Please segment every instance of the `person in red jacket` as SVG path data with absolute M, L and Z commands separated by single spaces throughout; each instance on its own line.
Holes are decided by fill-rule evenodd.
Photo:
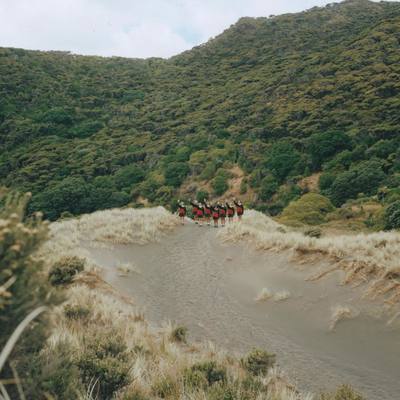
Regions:
M 192 207 L 192 217 L 196 224 L 198 223 L 198 203 L 195 199 L 194 201 L 189 200 L 190 203 Z
M 204 216 L 204 206 L 200 203 L 199 202 L 197 209 L 197 219 L 200 227 L 202 224 Z
M 233 205 L 228 202 L 226 202 L 227 213 L 228 221 L 230 224 L 231 222 L 232 224 L 235 213 L 235 209 L 234 205 Z
M 184 225 L 185 218 L 187 213 L 187 209 L 184 203 L 179 201 L 178 208 L 178 214 L 181 221 L 182 225 Z
M 225 205 L 218 202 L 219 214 L 219 215 L 221 222 L 221 226 L 224 227 L 225 225 L 226 220 L 226 216 L 227 210 Z
M 210 225 L 211 219 L 212 210 L 211 207 L 210 203 L 205 199 L 204 200 L 204 211 L 205 223 L 206 221 L 207 225 Z
M 241 220 L 244 213 L 244 207 L 243 203 L 239 200 L 235 200 L 234 203 L 236 207 L 236 212 L 238 216 L 238 217 L 239 222 Z
M 219 209 L 217 204 L 214 204 L 211 208 L 212 212 L 212 216 L 214 223 L 214 227 L 217 228 L 218 228 L 219 216 Z

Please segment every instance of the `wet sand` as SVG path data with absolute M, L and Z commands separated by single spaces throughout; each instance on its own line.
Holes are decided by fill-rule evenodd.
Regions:
M 191 224 L 172 232 L 158 244 L 117 246 L 107 249 L 90 249 L 93 258 L 103 268 L 104 279 L 125 294 L 133 297 L 138 305 L 142 307 L 148 319 L 158 324 L 168 319 L 189 328 L 191 340 L 210 340 L 231 351 L 241 354 L 255 347 L 264 348 L 277 354 L 279 364 L 302 390 L 316 392 L 333 388 L 342 383 L 349 383 L 364 394 L 368 400 L 392 400 L 400 397 L 400 326 L 389 326 L 378 316 L 382 305 L 361 298 L 364 290 L 341 286 L 339 272 L 331 275 L 318 282 L 307 282 L 307 277 L 314 274 L 318 266 L 299 266 L 289 261 L 288 254 L 273 254 L 256 251 L 245 243 L 237 245 L 220 243 L 213 228 L 196 226 Z M 333 330 L 330 330 L 332 311 L 338 305 L 349 308 L 353 318 L 340 321 Z M 276 301 L 272 298 L 262 302 L 254 301 L 264 287 L 274 294 L 284 291 L 290 292 L 290 297 L 283 301 Z M 122 277 L 117 267 L 125 263 L 132 263 L 137 271 Z

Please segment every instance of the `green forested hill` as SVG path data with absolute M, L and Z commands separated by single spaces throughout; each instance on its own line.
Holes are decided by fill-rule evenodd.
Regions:
M 88 57 L 59 52 L 40 52 L 0 48 L 0 183 L 33 193 L 32 209 L 43 209 L 49 218 L 55 218 L 63 211 L 77 213 L 126 204 L 141 196 L 154 202 L 171 203 L 185 179 L 195 182 L 210 181 L 215 194 L 223 194 L 232 166 L 238 164 L 246 173 L 248 183 L 241 186 L 244 193 L 249 186 L 257 195 L 256 203 L 276 213 L 301 191 L 296 182 L 303 177 L 321 171 L 320 188 L 337 206 L 361 193 L 372 196 L 380 186 L 397 187 L 400 179 L 400 2 L 375 3 L 364 0 L 350 0 L 301 13 L 267 18 L 243 18 L 219 36 L 205 44 L 167 60 Z

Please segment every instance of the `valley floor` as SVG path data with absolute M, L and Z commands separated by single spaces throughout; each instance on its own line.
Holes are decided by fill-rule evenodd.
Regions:
M 256 251 L 244 240 L 238 243 L 223 243 L 214 229 L 207 227 L 200 228 L 191 223 L 162 238 L 159 243 L 97 246 L 85 245 L 92 259 L 103 268 L 103 278 L 125 295 L 132 296 L 153 324 L 169 320 L 188 327 L 191 339 L 212 341 L 231 351 L 241 354 L 256 347 L 277 353 L 279 363 L 301 390 L 317 392 L 333 388 L 342 383 L 349 383 L 371 400 L 392 400 L 399 394 L 398 371 L 400 367 L 400 339 L 397 321 L 389 326 L 382 313 L 381 302 L 363 299 L 364 287 L 354 288 L 338 284 L 345 274 L 339 270 L 317 282 L 311 282 L 306 279 L 327 268 L 328 262 L 320 261 L 315 265 L 306 264 L 301 266 L 291 261 L 288 251 L 277 253 Z

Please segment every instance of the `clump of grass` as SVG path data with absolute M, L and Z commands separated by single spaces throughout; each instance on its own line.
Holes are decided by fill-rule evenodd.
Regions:
M 178 383 L 171 376 L 167 376 L 165 377 L 160 379 L 154 382 L 153 386 L 152 387 L 153 394 L 163 399 L 165 399 L 169 398 L 174 399 L 178 398 L 179 394 L 179 390 Z
M 361 233 L 356 235 L 345 235 L 325 236 L 319 239 L 308 237 L 297 231 L 285 229 L 281 229 L 281 225 L 277 223 L 270 218 L 256 211 L 250 210 L 245 214 L 241 224 L 231 224 L 217 234 L 223 241 L 246 241 L 254 245 L 256 249 L 280 252 L 290 249 L 296 257 L 302 261 L 314 262 L 322 259 L 329 260 L 334 264 L 328 266 L 326 273 L 319 274 L 320 278 L 340 268 L 345 271 L 345 277 L 342 283 L 371 283 L 365 292 L 371 295 L 385 295 L 385 302 L 390 305 L 400 302 L 400 286 L 392 278 L 393 274 L 400 273 L 398 261 L 400 257 L 400 232 Z
M 257 296 L 256 295 L 255 301 L 260 302 L 264 302 L 272 298 L 273 297 L 273 293 L 267 288 L 263 288 Z
M 117 266 L 118 274 L 119 276 L 123 277 L 127 276 L 132 273 L 136 273 L 139 274 L 141 273 L 137 266 L 135 264 L 131 263 L 124 263 Z
M 64 257 L 54 263 L 49 273 L 49 279 L 50 283 L 54 286 L 64 285 L 68 284 L 72 282 L 75 275 L 83 271 L 85 266 L 85 260 L 81 258 L 77 257 Z
M 263 350 L 257 349 L 253 349 L 247 356 L 242 359 L 242 364 L 245 369 L 254 375 L 266 375 L 271 368 L 275 365 L 276 359 L 276 355 L 267 352 Z
M 73 304 L 68 304 L 64 306 L 64 313 L 65 317 L 69 320 L 86 320 L 89 316 L 91 312 L 89 308 L 88 307 L 77 304 L 71 305 Z
M 307 229 L 304 233 L 306 236 L 314 238 L 320 238 L 322 236 L 322 232 L 321 229 L 317 228 L 310 228 L 312 229 Z
M 355 317 L 355 312 L 347 306 L 338 305 L 332 308 L 331 322 L 330 325 L 330 330 L 333 331 L 339 322 L 340 322 L 347 319 L 351 319 Z
M 274 301 L 279 302 L 287 300 L 291 297 L 291 293 L 290 292 L 286 290 L 281 290 L 283 291 L 277 292 L 274 296 Z
M 188 330 L 186 327 L 182 326 L 176 326 L 172 331 L 170 335 L 171 340 L 175 341 L 176 342 L 186 343 Z
M 329 393 L 325 393 L 320 395 L 318 400 L 365 400 L 365 398 L 348 385 L 341 385 L 335 392 Z

